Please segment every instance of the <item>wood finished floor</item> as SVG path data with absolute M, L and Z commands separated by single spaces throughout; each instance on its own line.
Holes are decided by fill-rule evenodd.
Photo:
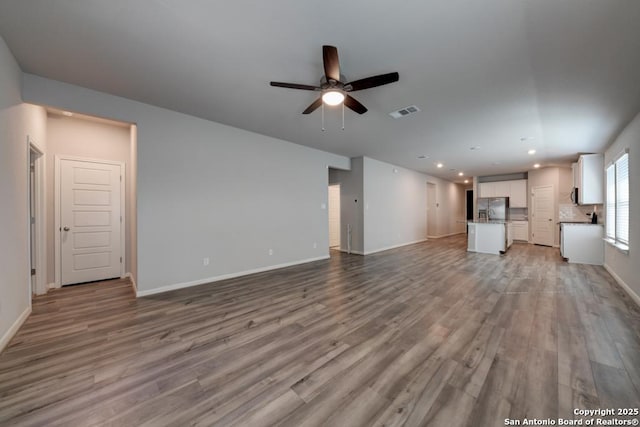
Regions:
M 467 253 L 463 236 L 426 242 L 364 257 L 336 253 L 328 260 L 138 299 L 125 280 L 60 289 L 35 299 L 31 316 L 0 357 L 0 425 L 229 426 L 312 426 L 502 426 L 505 418 L 573 418 L 573 408 L 640 407 L 640 311 L 603 268 L 562 263 L 557 249 L 517 244 L 504 257 Z

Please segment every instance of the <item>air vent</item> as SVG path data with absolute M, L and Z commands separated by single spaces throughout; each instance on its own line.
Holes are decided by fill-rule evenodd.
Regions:
M 417 106 L 413 105 L 412 105 L 389 113 L 390 116 L 394 118 L 398 118 L 407 116 L 411 114 L 419 112 L 420 110 Z

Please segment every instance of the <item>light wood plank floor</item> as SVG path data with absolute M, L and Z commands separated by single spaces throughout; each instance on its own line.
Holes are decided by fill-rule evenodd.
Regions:
M 328 260 L 138 299 L 125 280 L 69 287 L 35 299 L 31 316 L 0 357 L 0 425 L 229 426 L 275 425 L 288 426 L 326 425 L 333 426 L 502 426 L 505 418 L 573 418 L 573 408 L 640 408 L 640 311 L 602 267 L 566 264 L 555 249 L 516 243 L 505 257 L 466 253 L 464 236 L 455 236 L 362 257 L 336 253 Z

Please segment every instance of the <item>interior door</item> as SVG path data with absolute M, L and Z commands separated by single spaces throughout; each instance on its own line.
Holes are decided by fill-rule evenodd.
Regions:
M 73 284 L 119 277 L 122 275 L 121 214 L 121 188 L 122 165 L 72 160 L 60 160 L 60 204 L 61 280 L 62 285 Z
M 532 229 L 532 239 L 534 244 L 549 246 L 553 246 L 554 242 L 554 201 L 553 197 L 554 191 L 554 186 L 539 186 L 533 188 L 532 197 L 533 202 Z

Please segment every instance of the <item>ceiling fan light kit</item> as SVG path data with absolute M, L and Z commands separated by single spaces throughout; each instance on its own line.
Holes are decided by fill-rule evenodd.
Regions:
M 325 45 L 323 48 L 323 56 L 324 76 L 321 81 L 320 86 L 316 86 L 293 83 L 278 82 L 272 81 L 270 85 L 276 87 L 280 87 L 303 90 L 318 91 L 323 94 L 305 109 L 302 114 L 309 114 L 325 104 L 332 106 L 339 105 L 345 106 L 359 114 L 363 114 L 368 111 L 366 107 L 354 98 L 349 95 L 349 92 L 367 89 L 392 83 L 399 80 L 399 74 L 395 72 L 374 76 L 347 83 L 342 83 L 341 78 L 337 47 Z

